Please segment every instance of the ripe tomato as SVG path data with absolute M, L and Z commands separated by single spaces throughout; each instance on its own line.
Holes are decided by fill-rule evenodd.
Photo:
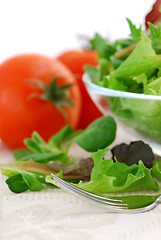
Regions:
M 77 129 L 83 129 L 87 127 L 91 122 L 98 118 L 102 116 L 102 113 L 101 113 L 93 102 L 88 93 L 85 87 L 84 83 L 82 79 L 82 76 L 84 72 L 84 66 L 87 65 L 96 66 L 98 65 L 97 54 L 95 51 L 87 50 L 85 51 L 71 50 L 65 52 L 58 56 L 58 59 L 68 67 L 72 72 L 75 76 L 80 88 L 82 96 L 82 107 L 80 119 L 78 124 Z
M 81 107 L 81 96 L 79 88 L 72 73 L 58 60 L 52 59 L 41 55 L 31 54 L 33 55 L 26 54 L 28 55 L 20 55 L 9 59 L 1 64 L 0 71 L 0 137 L 5 144 L 12 148 L 22 147 L 24 138 L 29 137 L 33 131 L 37 131 L 46 141 L 52 135 L 59 131 L 64 125 L 69 124 L 74 128 L 76 128 L 79 119 Z M 57 78 L 56 89 L 52 92 L 52 96 L 49 97 L 49 100 L 42 96 L 44 93 L 44 89 L 35 83 L 41 82 L 42 83 L 49 86 L 54 78 Z M 73 85 L 66 89 L 60 97 L 60 87 L 71 83 Z M 66 106 L 62 100 L 70 104 L 70 98 L 74 102 L 74 106 Z M 62 114 L 64 110 L 65 116 Z M 57 107 L 59 106 L 62 111 Z

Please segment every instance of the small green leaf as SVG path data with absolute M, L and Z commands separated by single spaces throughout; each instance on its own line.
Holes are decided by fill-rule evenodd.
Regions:
M 151 23 L 149 22 L 148 24 L 150 29 L 151 35 L 151 39 L 154 40 L 155 38 L 159 38 L 160 40 L 161 36 L 161 25 L 159 25 L 156 27 Z
M 2 174 L 3 175 L 9 177 L 9 178 L 14 176 L 20 174 L 20 172 L 23 170 L 16 169 L 12 168 L 14 169 L 10 169 L 4 168 L 1 170 Z
M 155 159 L 153 166 L 151 170 L 152 176 L 159 180 L 160 182 L 161 180 L 161 169 L 160 168 L 161 160 Z
M 28 138 L 24 140 L 25 143 L 28 149 L 28 150 L 23 149 L 17 150 L 14 154 L 17 161 L 27 161 L 31 159 L 37 162 L 42 163 L 47 163 L 50 161 L 56 161 L 56 160 L 60 161 L 64 164 L 67 164 L 69 161 L 68 156 L 65 156 L 64 152 L 66 152 L 66 148 L 65 150 L 63 144 L 66 140 L 68 140 L 73 136 L 74 138 L 75 133 L 71 126 L 66 126 L 59 132 L 55 135 L 47 142 L 44 141 L 44 140 L 37 132 L 33 132 L 32 137 L 33 138 Z
M 93 83 L 98 83 L 100 81 L 101 77 L 100 69 L 90 66 L 86 66 L 84 67 L 86 72 L 86 74 L 87 72 L 90 77 Z
M 47 175 L 45 179 L 46 183 L 49 183 L 56 187 L 57 187 L 57 186 L 54 180 L 53 181 L 53 177 L 51 175 Z
M 104 58 L 109 59 L 111 55 L 112 56 L 116 51 L 116 48 L 114 44 L 112 43 L 107 39 L 103 38 L 97 33 L 93 39 L 91 39 L 90 44 L 91 42 L 92 49 L 96 50 L 100 58 Z
M 85 129 L 83 133 L 78 136 L 74 139 L 77 144 L 84 149 L 89 152 L 94 152 L 100 149 L 104 148 L 108 146 L 114 141 L 116 132 L 116 124 L 114 119 L 110 116 L 106 116 L 98 119 L 93 122 Z
M 64 154 L 62 153 L 35 153 L 25 156 L 21 157 L 23 158 L 17 159 L 17 161 L 27 161 L 31 159 L 36 162 L 41 163 L 47 163 L 51 161 L 55 161 L 58 160 L 64 156 Z
M 136 41 L 134 39 L 128 38 L 126 39 L 120 39 L 116 40 L 115 44 L 118 49 L 123 49 L 135 43 Z
M 25 144 L 28 148 L 30 150 L 33 152 L 37 153 L 41 153 L 42 151 L 42 150 L 38 143 L 31 139 L 25 139 L 24 142 Z
M 21 158 L 32 154 L 32 151 L 31 151 L 27 149 L 18 149 L 13 152 L 13 155 L 15 159 L 16 160 L 22 159 Z
M 24 181 L 27 185 L 28 186 L 30 191 L 39 191 L 43 189 L 44 189 L 44 187 L 40 181 L 38 180 L 36 176 L 35 177 L 32 173 L 24 172 L 25 171 L 21 172 L 22 177 Z
M 135 25 L 132 23 L 130 19 L 126 18 L 128 22 L 131 32 L 130 36 L 137 41 L 139 41 L 141 36 L 141 26 L 137 29 Z
M 20 193 L 25 191 L 29 189 L 28 185 L 25 183 L 23 179 L 21 174 L 19 174 L 14 176 L 13 176 L 7 179 L 6 182 L 10 190 L 15 193 Z
M 44 187 L 41 182 L 41 181 L 38 180 L 37 174 L 36 174 L 29 172 L 16 169 L 3 169 L 2 172 L 2 174 L 8 177 L 9 177 L 6 181 L 10 190 L 16 193 L 24 192 L 25 191 L 29 189 L 31 191 L 39 191 L 43 189 L 44 189 Z M 38 175 L 40 175 L 39 173 Z
M 67 137 L 68 139 L 69 137 L 74 131 L 71 126 L 65 126 L 64 128 L 51 138 L 50 137 L 49 144 L 56 146 L 59 146 L 61 144 L 65 141 L 66 141 Z
M 123 63 L 124 59 L 117 59 L 113 56 L 112 55 L 110 59 L 114 68 L 115 69 L 116 69 Z
M 157 54 L 161 54 L 161 25 L 158 25 L 156 28 L 152 23 L 148 23 L 151 34 L 150 39 L 151 37 L 152 42 L 152 46 L 156 53 Z
M 52 176 L 53 175 L 47 175 L 45 179 L 46 183 L 50 183 L 51 184 L 55 186 L 53 187 L 57 187 L 57 185 L 54 180 Z M 63 171 L 62 170 L 55 175 L 63 179 Z
M 40 135 L 35 131 L 32 133 L 32 137 L 33 141 L 34 141 L 38 144 L 46 144 L 46 143 Z
M 96 68 L 92 66 L 88 66 L 88 65 L 84 67 L 85 71 L 87 72 L 90 77 L 92 81 L 92 82 L 97 84 L 101 81 L 102 81 L 104 75 L 110 74 L 109 73 L 112 66 L 111 61 L 104 58 L 100 58 L 99 61 L 99 67 Z

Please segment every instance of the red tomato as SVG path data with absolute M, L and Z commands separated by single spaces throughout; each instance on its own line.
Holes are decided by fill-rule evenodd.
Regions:
M 1 64 L 0 71 L 0 137 L 5 144 L 12 148 L 17 148 L 22 147 L 24 138 L 30 137 L 32 132 L 36 131 L 46 140 L 61 129 L 64 125 L 70 124 L 74 129 L 77 126 L 80 114 L 81 106 L 81 96 L 79 88 L 72 73 L 58 60 L 53 59 L 40 55 L 33 54 L 31 55 L 22 55 L 14 57 Z M 43 88 L 33 83 L 39 81 L 47 85 L 51 84 L 52 80 L 57 77 L 57 87 L 63 86 L 69 84 L 73 85 L 67 89 L 66 92 L 73 101 L 75 105 L 71 106 L 62 106 L 62 107 L 66 113 L 66 118 L 51 100 L 44 100 L 40 98 L 44 92 Z
M 102 116 L 102 113 L 101 113 L 93 102 L 88 93 L 82 79 L 82 76 L 84 72 L 84 66 L 87 65 L 96 66 L 98 65 L 97 54 L 95 51 L 87 50 L 85 51 L 71 50 L 65 52 L 58 56 L 58 59 L 63 63 L 74 73 L 75 77 L 76 78 L 80 88 L 82 96 L 82 107 L 81 116 L 78 124 L 77 129 L 83 129 L 87 127 L 91 122 L 98 118 Z

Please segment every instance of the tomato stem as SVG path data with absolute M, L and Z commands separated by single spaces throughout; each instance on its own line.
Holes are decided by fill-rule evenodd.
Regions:
M 64 85 L 62 86 L 58 86 L 57 83 L 57 78 L 54 78 L 50 84 L 51 85 L 46 85 L 40 81 L 36 81 L 32 82 L 40 87 L 44 90 L 44 93 L 39 95 L 34 95 L 46 101 L 51 101 L 60 111 L 63 115 L 66 120 L 67 118 L 67 114 L 64 108 L 62 107 L 67 106 L 73 106 L 74 104 L 74 103 L 69 94 L 69 93 L 68 89 L 73 85 L 71 84 Z

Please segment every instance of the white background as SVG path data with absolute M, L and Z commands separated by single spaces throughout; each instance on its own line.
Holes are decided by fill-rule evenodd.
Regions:
M 106 37 L 108 37 L 112 40 L 118 38 L 126 37 L 129 33 L 129 29 L 125 17 L 130 18 L 138 27 L 141 23 L 144 28 L 144 17 L 151 8 L 155 0 L 0 0 L 0 62 L 16 54 L 25 53 L 39 53 L 53 57 L 67 49 L 72 49 L 77 48 L 81 45 L 77 38 L 78 34 L 83 34 L 92 37 L 96 31 L 97 32 Z

